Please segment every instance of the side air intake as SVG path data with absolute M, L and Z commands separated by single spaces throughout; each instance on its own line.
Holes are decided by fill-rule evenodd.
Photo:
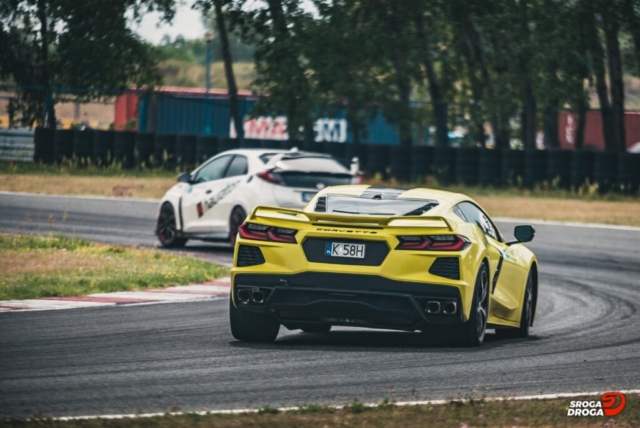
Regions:
M 454 280 L 460 280 L 460 270 L 459 259 L 456 257 L 438 257 L 431 266 L 429 270 L 430 274 L 439 276 L 447 278 Z
M 263 264 L 265 261 L 264 257 L 259 247 L 240 244 L 238 252 L 237 265 L 239 267 L 245 267 Z
M 317 212 L 326 212 L 326 196 L 323 196 L 318 198 L 314 211 Z

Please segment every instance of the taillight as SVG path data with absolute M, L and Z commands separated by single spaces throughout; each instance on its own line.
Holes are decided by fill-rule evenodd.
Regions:
M 274 175 L 271 170 L 263 170 L 265 171 L 258 172 L 256 175 L 260 178 L 270 183 L 275 184 L 283 184 L 282 180 L 281 180 Z
M 290 243 L 296 243 L 295 235 L 298 230 L 276 227 L 252 223 L 244 223 L 239 228 L 239 234 L 244 239 L 267 241 Z
M 399 243 L 396 249 L 405 250 L 450 251 L 459 251 L 468 247 L 471 243 L 466 237 L 455 235 L 430 235 L 426 236 L 416 235 L 407 235 L 403 236 L 397 236 Z

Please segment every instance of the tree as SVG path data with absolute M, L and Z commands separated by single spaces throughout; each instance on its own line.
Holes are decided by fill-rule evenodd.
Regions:
M 21 87 L 21 96 L 30 99 L 37 108 L 28 111 L 31 125 L 39 115 L 32 110 L 41 111 L 46 107 L 47 127 L 56 126 L 53 92 L 56 87 L 65 87 L 76 92 L 76 97 L 81 101 L 88 98 L 112 95 L 132 84 L 138 86 L 158 83 L 159 79 L 152 51 L 128 26 L 129 16 L 138 21 L 147 12 L 155 10 L 162 12 L 163 19 L 170 20 L 174 12 L 174 0 L 122 0 L 100 1 L 50 0 L 6 0 L 0 7 L 0 40 L 2 40 L 4 53 L 0 57 L 0 74 L 10 78 Z
M 194 7 L 200 7 L 206 16 L 211 8 L 212 2 L 215 18 L 215 25 L 220 42 L 220 48 L 224 66 L 229 98 L 230 111 L 238 139 L 243 141 L 244 135 L 243 120 L 240 113 L 238 98 L 238 91 L 233 68 L 233 62 L 225 13 L 223 10 L 224 5 L 224 0 L 203 0 L 196 3 Z

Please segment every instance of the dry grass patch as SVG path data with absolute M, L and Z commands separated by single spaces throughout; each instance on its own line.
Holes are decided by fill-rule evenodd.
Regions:
M 178 256 L 154 250 L 98 244 L 78 239 L 61 236 L 40 237 L 0 234 L 0 300 L 6 300 L 70 296 L 148 288 L 155 288 L 208 281 L 228 274 L 228 269 L 205 261 L 183 256 Z

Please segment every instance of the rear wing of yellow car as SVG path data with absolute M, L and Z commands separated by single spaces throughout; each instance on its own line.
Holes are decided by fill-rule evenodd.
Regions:
M 246 221 L 254 220 L 259 218 L 303 222 L 312 223 L 322 225 L 343 225 L 381 227 L 387 226 L 400 227 L 425 227 L 446 228 L 452 231 L 455 229 L 455 224 L 443 216 L 386 216 L 333 214 L 310 212 L 285 208 L 258 206 L 253 209 Z

